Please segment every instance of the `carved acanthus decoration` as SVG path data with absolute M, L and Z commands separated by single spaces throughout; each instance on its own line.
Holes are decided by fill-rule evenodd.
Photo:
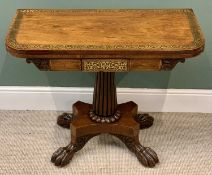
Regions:
M 26 59 L 27 63 L 31 63 L 35 64 L 35 65 L 38 69 L 46 71 L 46 70 L 50 70 L 50 60 L 48 59 Z
M 176 65 L 176 64 L 180 62 L 183 63 L 185 62 L 185 59 L 162 59 L 162 64 L 161 69 L 164 70 L 172 70 Z

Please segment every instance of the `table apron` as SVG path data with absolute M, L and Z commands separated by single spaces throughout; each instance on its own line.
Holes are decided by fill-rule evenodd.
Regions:
M 48 59 L 44 58 L 42 59 L 27 59 L 28 64 L 29 63 L 34 63 L 40 70 L 59 71 L 75 71 L 96 72 L 119 72 L 138 71 L 152 71 L 169 70 L 173 69 L 178 62 L 184 62 L 185 59 L 55 59 Z

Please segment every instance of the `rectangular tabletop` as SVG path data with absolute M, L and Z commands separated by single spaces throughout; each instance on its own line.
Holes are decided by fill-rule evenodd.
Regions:
M 111 10 L 107 9 L 101 10 L 90 10 L 74 9 L 63 10 L 51 9 L 47 10 L 37 9 L 19 9 L 6 39 L 6 46 L 8 51 L 15 56 L 32 59 L 72 59 L 76 60 L 87 59 L 149 59 L 162 59 L 166 58 L 173 59 L 188 58 L 199 54 L 204 49 L 204 39 L 192 9 L 149 9 L 143 10 L 139 9 L 131 10 Z

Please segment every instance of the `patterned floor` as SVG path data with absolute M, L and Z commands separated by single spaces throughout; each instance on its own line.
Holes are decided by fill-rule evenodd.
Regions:
M 160 162 L 155 168 L 146 168 L 142 166 L 134 155 L 126 149 L 123 143 L 116 138 L 106 134 L 96 137 L 89 141 L 87 145 L 79 152 L 74 157 L 71 163 L 67 166 L 63 168 L 56 167 L 49 161 L 52 154 L 58 147 L 67 145 L 70 140 L 70 130 L 61 128 L 55 124 L 56 119 L 59 112 L 51 111 L 0 111 L 0 175 L 7 175 L 11 174 L 20 175 L 27 175 L 36 174 L 52 175 L 56 174 L 71 175 L 108 175 L 112 174 L 117 175 L 204 175 L 212 175 L 212 114 L 180 113 L 153 113 L 155 120 L 153 127 L 140 131 L 140 140 L 143 145 L 153 148 L 159 156 Z

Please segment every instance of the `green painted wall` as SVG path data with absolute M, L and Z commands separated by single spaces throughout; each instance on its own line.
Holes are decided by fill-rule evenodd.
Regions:
M 16 9 L 21 8 L 193 8 L 198 17 L 206 38 L 206 48 L 204 53 L 195 59 L 192 59 L 183 64 L 178 64 L 174 70 L 170 72 L 140 72 L 118 73 L 116 79 L 119 87 L 151 88 L 177 88 L 184 89 L 188 88 L 199 89 L 212 89 L 212 11 L 212 0 L 133 0 L 1 0 L 0 5 L 0 86 L 62 86 L 79 87 L 93 86 L 94 80 L 94 73 L 70 72 L 42 72 L 38 70 L 31 64 L 26 64 L 24 59 L 18 59 L 13 57 L 6 52 L 5 49 L 4 41 L 8 28 L 15 13 Z

